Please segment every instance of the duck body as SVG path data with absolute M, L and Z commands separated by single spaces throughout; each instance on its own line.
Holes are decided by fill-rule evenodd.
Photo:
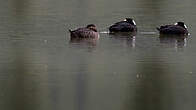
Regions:
M 178 22 L 173 25 L 167 25 L 161 26 L 158 28 L 156 29 L 158 30 L 160 34 L 164 34 L 175 35 L 188 35 L 188 31 L 186 25 L 182 22 Z
M 95 25 L 94 24 L 90 24 L 90 25 L 85 26 L 87 27 L 79 28 L 78 29 L 71 31 L 73 30 L 69 30 L 71 38 L 98 38 L 99 37 L 99 33 L 98 33 Z
M 134 20 L 130 18 L 127 18 L 123 21 L 121 21 L 114 24 L 109 27 L 109 31 L 110 33 L 121 32 L 136 32 L 137 30 L 136 24 Z

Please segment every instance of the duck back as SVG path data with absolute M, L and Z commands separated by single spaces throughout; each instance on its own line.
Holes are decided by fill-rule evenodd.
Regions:
M 113 25 L 109 27 L 109 31 L 112 32 L 130 32 L 137 31 L 137 30 L 136 26 L 124 21 L 120 21 L 122 22 L 118 22 Z
M 160 33 L 165 34 L 188 34 L 187 30 L 182 27 L 178 26 L 166 26 L 168 27 L 160 28 Z
M 96 32 L 87 28 L 77 28 L 79 29 L 70 32 L 71 34 L 71 38 L 95 38 L 99 37 L 99 36 L 98 32 Z
M 186 25 L 182 22 L 178 22 L 173 25 L 167 25 L 161 26 L 158 28 L 156 29 L 161 33 L 159 34 L 164 34 L 179 35 L 188 35 L 188 31 Z

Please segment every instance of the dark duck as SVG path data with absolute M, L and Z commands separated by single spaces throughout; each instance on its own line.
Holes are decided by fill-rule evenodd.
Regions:
M 187 26 L 183 23 L 185 22 L 178 22 L 173 25 L 167 25 L 161 26 L 158 28 L 156 29 L 158 30 L 160 34 L 173 35 L 188 35 L 188 33 Z
M 109 27 L 109 31 L 110 33 L 123 32 L 136 32 L 137 30 L 136 24 L 134 20 L 130 18 L 127 18 L 123 21 L 121 21 L 116 23 Z
M 94 24 L 90 24 L 85 27 L 81 28 L 79 28 L 78 29 L 71 31 L 73 30 L 69 30 L 71 38 L 71 39 L 78 38 L 99 38 L 99 34 L 95 25 Z

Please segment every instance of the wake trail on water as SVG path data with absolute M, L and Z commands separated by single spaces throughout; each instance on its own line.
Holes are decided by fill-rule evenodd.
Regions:
M 158 33 L 156 32 L 137 32 L 140 34 L 149 35 L 153 35 Z M 109 34 L 111 32 L 107 31 L 102 31 L 98 33 L 105 34 Z

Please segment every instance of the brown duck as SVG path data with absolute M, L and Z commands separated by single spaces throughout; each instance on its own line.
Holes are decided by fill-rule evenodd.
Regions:
M 71 38 L 99 38 L 99 34 L 95 25 L 94 24 L 90 24 L 85 27 L 81 28 L 79 28 L 78 29 L 71 31 L 73 30 L 69 30 Z

